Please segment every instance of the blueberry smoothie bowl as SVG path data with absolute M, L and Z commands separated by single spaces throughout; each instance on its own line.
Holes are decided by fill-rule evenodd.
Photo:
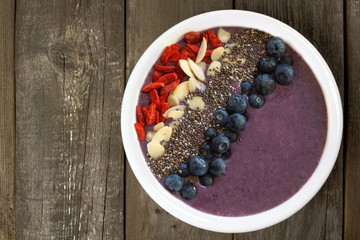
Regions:
M 209 230 L 223 232 L 243 232 L 257 230 L 277 223 L 292 215 L 306 204 L 316 193 L 327 179 L 335 162 L 341 142 L 342 124 L 342 110 L 338 91 L 332 75 L 325 62 L 315 48 L 298 33 L 283 23 L 263 15 L 249 12 L 228 10 L 202 14 L 186 20 L 170 29 L 157 39 L 142 56 L 129 79 L 123 102 L 121 119 L 123 140 L 129 163 L 140 183 L 151 197 L 167 211 L 187 223 Z

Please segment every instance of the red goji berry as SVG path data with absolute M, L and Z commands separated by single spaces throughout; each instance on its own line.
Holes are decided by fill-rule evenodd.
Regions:
M 184 51 L 188 52 L 188 57 L 192 58 L 196 56 L 196 54 L 189 48 L 185 46 L 183 51 Z
M 207 32 L 209 39 L 210 46 L 213 48 L 216 48 L 222 46 L 222 42 L 220 40 L 215 34 L 212 30 L 209 29 Z
M 181 69 L 180 63 L 179 61 L 176 65 L 176 70 L 175 70 L 177 74 L 178 78 L 178 79 L 183 80 L 183 79 L 185 75 L 184 71 Z
M 142 106 L 138 105 L 136 107 L 136 115 L 137 123 L 142 124 L 140 125 L 145 126 L 145 122 L 144 117 L 142 112 L 141 107 Z
M 164 102 L 160 104 L 159 108 L 159 112 L 162 114 L 164 114 L 166 110 L 167 111 L 169 108 L 169 104 L 166 102 Z
M 153 67 L 157 70 L 163 72 L 173 72 L 175 70 L 175 66 L 164 66 L 156 64 L 154 64 Z
M 209 49 L 207 51 L 206 49 L 205 57 L 211 56 L 213 50 Z
M 151 123 L 152 125 L 151 120 L 149 116 L 148 109 L 144 104 L 141 108 L 141 109 L 143 113 L 143 115 L 145 119 L 147 125 L 151 125 Z
M 171 52 L 171 48 L 168 46 L 166 46 L 162 54 L 161 58 L 161 62 L 163 65 L 167 65 L 166 64 L 170 56 Z
M 149 97 L 151 102 L 157 105 L 161 102 L 160 101 L 158 93 L 156 89 L 154 89 L 149 92 Z
M 163 103 L 167 102 L 167 99 L 169 95 L 169 92 L 163 92 L 165 93 L 161 93 L 159 97 L 160 102 L 159 106 L 160 105 Z
M 173 81 L 178 79 L 178 77 L 176 73 L 174 72 L 172 73 L 168 73 L 160 77 L 157 81 L 160 82 L 164 82 L 162 83 L 167 84 Z
M 176 80 L 171 82 L 165 85 L 160 91 L 160 95 L 165 94 L 163 93 L 168 93 L 174 90 L 180 83 L 180 79 L 178 79 Z
M 150 125 L 154 124 L 156 116 L 156 111 L 157 105 L 153 103 L 152 102 L 149 106 L 148 112 L 151 123 L 152 124 L 148 124 Z
M 202 60 L 202 62 L 206 62 L 204 63 L 209 64 L 213 61 L 212 60 L 210 56 L 206 56 L 208 57 L 204 57 Z
M 202 35 L 204 39 L 205 37 L 205 39 L 208 44 L 209 40 L 209 37 L 207 33 L 205 31 Z
M 146 85 L 142 88 L 142 92 L 148 92 L 154 89 L 158 89 L 159 88 L 164 87 L 165 84 L 161 82 L 152 82 L 154 83 L 150 83 Z
M 160 121 L 160 115 L 159 111 L 156 111 L 155 124 L 158 124 Z
M 170 57 L 176 53 L 178 53 L 176 52 L 180 49 L 180 45 L 176 43 L 173 44 L 169 47 L 171 48 Z
M 201 34 L 198 32 L 191 31 L 191 32 L 186 33 L 184 36 L 184 40 L 186 43 L 195 44 L 200 43 L 201 41 Z
M 158 78 L 162 76 L 162 73 L 159 71 L 154 71 L 153 76 L 152 74 L 153 80 L 153 82 L 155 82 L 159 79 Z
M 198 53 L 199 49 L 200 48 L 195 45 L 190 44 L 186 44 L 186 48 L 187 47 L 193 51 L 194 53 Z
M 181 59 L 187 59 L 187 58 L 189 54 L 187 51 L 182 51 L 180 52 L 175 54 L 170 57 L 168 61 L 171 62 L 177 62 Z
M 140 124 L 139 123 L 135 123 L 134 126 L 137 133 L 138 138 L 140 141 L 145 140 L 145 131 L 144 127 Z

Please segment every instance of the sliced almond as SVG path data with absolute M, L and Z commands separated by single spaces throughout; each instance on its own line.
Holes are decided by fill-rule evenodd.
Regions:
M 192 97 L 189 101 L 188 99 L 188 102 L 189 108 L 193 110 L 203 110 L 205 107 L 205 103 L 202 98 L 203 97 L 197 96 Z
M 221 68 L 221 63 L 218 61 L 213 61 L 209 66 L 208 70 L 207 71 L 207 75 L 210 76 L 215 76 L 216 72 L 219 72 Z
M 168 118 L 168 114 L 173 111 L 177 111 L 182 110 L 182 111 L 187 107 L 184 105 L 178 105 L 173 107 L 172 107 L 165 111 L 163 115 L 165 118 Z
M 224 48 L 224 53 L 227 54 L 231 54 L 232 51 L 231 48 Z
M 200 91 L 202 92 L 206 90 L 206 84 L 204 84 L 204 82 L 198 80 L 194 80 L 196 81 L 196 88 Z
M 189 93 L 189 85 L 188 81 L 186 81 L 181 83 L 175 88 L 174 92 L 173 90 L 173 95 L 180 101 L 185 99 L 185 98 Z
M 163 146 L 158 142 L 157 142 L 152 141 L 147 144 L 147 150 L 149 154 L 151 157 L 152 158 L 156 160 L 160 158 L 165 154 L 165 150 L 164 146 Z
M 156 132 L 155 133 L 151 141 L 161 143 L 161 141 L 165 141 L 165 142 L 169 141 L 172 133 L 172 128 L 168 126 L 165 126 L 161 128 Z
M 180 124 L 180 122 L 175 120 L 176 121 L 172 121 L 169 125 L 169 127 L 173 128 L 171 129 L 176 129 Z
M 191 69 L 187 60 L 181 59 L 180 58 L 179 63 L 181 68 L 187 76 L 191 77 L 195 77 L 195 76 Z
M 195 92 L 197 88 L 197 80 L 194 78 L 189 78 L 189 89 L 190 93 Z
M 173 111 L 168 114 L 168 118 L 173 118 L 171 119 L 176 120 L 182 118 L 184 115 L 184 111 L 180 110 L 176 111 Z
M 204 62 L 200 62 L 196 64 L 203 70 L 204 73 L 206 69 L 206 63 Z
M 163 122 L 159 122 L 161 123 L 156 124 L 153 128 L 154 131 L 158 131 L 160 129 L 165 126 Z
M 171 107 L 179 105 L 179 101 L 177 97 L 172 94 L 168 97 L 167 101 L 169 105 L 169 107 Z
M 155 133 L 152 131 L 148 131 L 146 134 L 146 139 L 149 143 L 151 141 Z
M 203 70 L 193 61 L 189 58 L 188 61 L 190 67 L 192 71 L 195 75 L 198 80 L 205 81 L 205 75 Z
M 218 38 L 219 38 L 221 42 L 225 43 L 230 39 L 231 33 L 227 31 L 222 28 L 219 28 L 218 33 Z
M 220 46 L 222 47 L 219 47 L 213 50 L 211 56 L 211 58 L 213 61 L 218 60 L 221 58 L 224 53 L 224 47 Z
M 207 42 L 205 38 L 203 38 L 201 44 L 197 55 L 196 60 L 195 62 L 197 63 L 201 62 L 204 57 L 206 53 L 207 47 Z

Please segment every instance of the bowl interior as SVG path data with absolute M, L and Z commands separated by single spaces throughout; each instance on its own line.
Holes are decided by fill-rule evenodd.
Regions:
M 135 175 L 142 186 L 154 201 L 172 215 L 189 224 L 208 230 L 220 232 L 246 232 L 261 229 L 277 223 L 291 216 L 303 207 L 317 193 L 328 177 L 335 163 L 340 146 L 343 126 L 342 111 L 340 96 L 333 76 L 328 66 L 317 50 L 299 33 L 287 25 L 277 20 L 267 16 L 247 11 L 231 10 L 224 10 L 202 14 L 188 19 L 172 27 L 155 40 L 144 53 L 133 70 L 128 82 L 124 95 L 121 113 L 121 128 L 124 146 L 129 163 Z M 164 47 L 180 40 L 184 33 L 191 31 L 199 31 L 220 26 L 254 28 L 267 32 L 275 36 L 279 36 L 297 52 L 298 52 L 311 68 L 320 85 L 324 95 L 328 117 L 328 128 L 327 137 L 323 153 L 318 166 L 313 174 L 301 189 L 287 201 L 267 211 L 252 215 L 240 217 L 224 217 L 212 215 L 194 209 L 175 197 L 164 188 L 153 175 L 147 165 L 136 136 L 133 126 L 135 122 L 135 109 L 141 87 L 149 71 L 162 52 Z

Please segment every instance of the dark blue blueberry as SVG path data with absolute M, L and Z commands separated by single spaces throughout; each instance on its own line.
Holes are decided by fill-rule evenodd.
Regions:
M 212 153 L 210 144 L 206 144 L 202 146 L 201 147 L 199 151 L 199 155 L 206 160 L 210 159 L 212 157 Z
M 223 153 L 227 151 L 230 145 L 230 141 L 229 140 L 225 135 L 222 134 L 212 139 L 211 144 L 211 148 L 213 152 L 218 153 Z
M 222 154 L 221 157 L 226 160 L 230 158 L 231 157 L 231 153 L 230 148 L 229 150 Z
M 250 95 L 253 91 L 253 86 L 252 82 L 248 81 L 243 81 L 240 86 L 241 88 L 241 93 L 243 94 Z
M 257 92 L 258 93 L 264 96 L 269 94 L 273 92 L 275 88 L 276 85 L 274 80 L 272 79 L 271 75 L 267 74 L 259 74 L 254 80 L 254 85 Z
M 224 131 L 224 135 L 229 139 L 230 143 L 231 143 L 236 141 L 238 136 L 237 132 L 235 132 L 228 128 L 227 127 Z
M 287 85 L 291 84 L 294 79 L 294 71 L 292 66 L 288 64 L 281 64 L 277 66 L 275 70 L 274 77 L 277 83 L 281 84 L 282 85 Z
M 267 53 L 271 56 L 278 58 L 283 56 L 285 52 L 286 46 L 285 42 L 281 39 L 277 37 L 273 37 L 268 41 L 266 46 L 267 48 Z
M 261 108 L 265 103 L 265 100 L 263 96 L 259 94 L 255 93 L 249 96 L 249 102 L 250 106 L 257 109 L 257 108 Z
M 170 191 L 174 191 L 176 192 L 180 191 L 183 187 L 183 181 L 181 177 L 177 174 L 171 174 L 167 176 L 165 180 L 165 185 Z
M 199 177 L 200 184 L 204 186 L 209 186 L 213 185 L 213 179 L 212 175 L 211 175 L 207 173 L 208 174 L 202 175 L 204 176 Z
M 205 131 L 204 136 L 205 140 L 209 141 L 216 136 L 218 135 L 216 134 L 218 134 L 216 129 L 211 127 L 209 128 Z
M 238 113 L 233 113 L 235 114 L 230 115 L 228 123 L 228 128 L 231 130 L 236 132 L 244 130 L 246 125 L 246 119 L 242 114 Z
M 231 96 L 230 96 L 227 101 L 226 110 L 230 113 L 244 113 L 246 110 L 248 103 L 247 105 L 247 100 L 243 95 L 239 94 L 235 94 Z
M 180 193 L 181 197 L 188 200 L 193 199 L 197 194 L 197 188 L 192 184 L 185 184 L 181 190 Z
M 292 57 L 290 56 L 283 56 L 283 58 L 282 56 L 278 62 L 280 64 L 287 64 L 292 65 L 293 61 Z
M 210 164 L 209 173 L 213 175 L 214 176 L 219 176 L 225 173 L 226 167 L 226 162 L 222 157 L 218 157 L 214 159 L 210 162 Z
M 202 158 L 199 156 L 194 156 L 190 158 L 188 162 L 188 167 L 191 174 L 197 176 L 201 176 L 205 174 L 208 171 L 209 167 L 208 163 Z
M 213 112 L 213 116 L 215 120 L 215 123 L 222 127 L 227 125 L 229 115 L 227 111 L 223 109 L 218 109 Z
M 183 162 L 179 165 L 178 169 L 182 172 L 179 175 L 182 177 L 186 177 L 190 175 L 190 172 L 188 168 L 188 164 L 187 162 Z
M 262 58 L 261 58 L 259 62 L 259 70 L 263 73 L 272 73 L 275 69 L 277 62 L 275 58 L 270 56 L 266 56 Z

